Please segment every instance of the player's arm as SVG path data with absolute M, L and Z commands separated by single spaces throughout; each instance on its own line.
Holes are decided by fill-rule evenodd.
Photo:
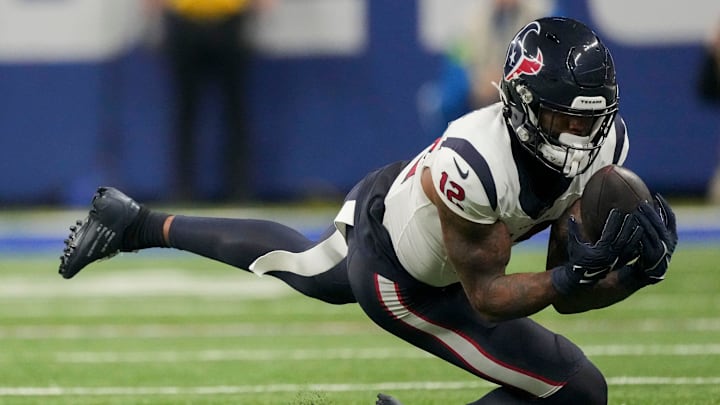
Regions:
M 546 272 L 522 273 L 507 275 L 505 270 L 510 258 L 512 242 L 507 226 L 501 221 L 489 225 L 475 223 L 460 217 L 451 211 L 440 198 L 432 185 L 432 178 L 429 170 L 425 169 L 422 174 L 422 182 L 425 192 L 437 208 L 442 226 L 444 244 L 449 258 L 456 270 L 465 292 L 473 308 L 485 318 L 492 321 L 499 321 L 527 316 L 537 312 L 554 302 L 558 297 L 557 291 L 553 288 L 550 274 Z
M 546 263 L 547 269 L 551 269 L 567 262 L 568 258 L 567 246 L 568 236 L 568 222 L 571 217 L 577 218 L 581 218 L 580 205 L 580 200 L 578 199 L 564 212 L 562 216 L 551 224 Z

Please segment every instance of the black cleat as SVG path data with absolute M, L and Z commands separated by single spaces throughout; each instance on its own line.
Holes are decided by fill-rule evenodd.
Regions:
M 60 258 L 59 274 L 66 279 L 70 279 L 89 264 L 100 259 L 109 258 L 121 251 L 125 251 L 122 246 L 123 234 L 128 225 L 137 217 L 140 211 L 140 206 L 133 200 L 115 188 L 107 187 L 99 187 L 92 199 L 92 207 L 85 219 L 70 227 L 70 236 L 64 241 L 66 246 L 64 253 Z
M 377 396 L 377 398 L 376 405 L 402 405 L 398 400 L 391 396 L 386 394 L 380 393 Z

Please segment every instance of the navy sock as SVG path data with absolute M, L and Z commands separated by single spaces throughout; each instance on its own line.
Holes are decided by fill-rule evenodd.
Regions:
M 124 233 L 122 247 L 122 251 L 131 251 L 148 248 L 157 247 L 169 247 L 163 236 L 163 228 L 165 221 L 169 216 L 169 214 L 161 213 L 152 211 L 141 205 L 139 214 L 136 218 L 126 229 Z

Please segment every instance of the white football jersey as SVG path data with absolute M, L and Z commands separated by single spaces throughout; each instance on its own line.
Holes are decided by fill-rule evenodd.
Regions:
M 536 225 L 557 219 L 578 199 L 592 174 L 609 163 L 622 164 L 627 156 L 629 146 L 622 118 L 618 117 L 593 164 L 586 172 L 573 178 L 569 186 L 549 208 L 536 214 L 534 218 L 523 209 L 520 200 L 521 184 L 516 163 L 513 157 L 510 136 L 502 115 L 503 106 L 500 102 L 468 114 L 451 123 L 441 138 L 420 153 L 396 178 L 386 197 L 383 224 L 390 234 L 394 248 L 402 265 L 416 279 L 433 286 L 445 286 L 459 281 L 445 250 L 437 210 L 425 194 L 420 181 L 423 168 L 427 167 L 431 171 L 434 187 L 444 203 L 456 214 L 469 221 L 490 225 L 501 219 L 507 226 L 513 241 L 517 241 Z

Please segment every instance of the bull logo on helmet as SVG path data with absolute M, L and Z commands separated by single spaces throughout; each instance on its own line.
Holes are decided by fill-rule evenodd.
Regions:
M 543 57 L 542 52 L 539 48 L 535 48 L 534 52 L 526 48 L 526 40 L 530 34 L 540 36 L 540 26 L 538 22 L 534 21 L 526 26 L 515 36 L 508 49 L 505 66 L 505 75 L 504 79 L 508 81 L 523 75 L 537 75 L 543 67 Z

